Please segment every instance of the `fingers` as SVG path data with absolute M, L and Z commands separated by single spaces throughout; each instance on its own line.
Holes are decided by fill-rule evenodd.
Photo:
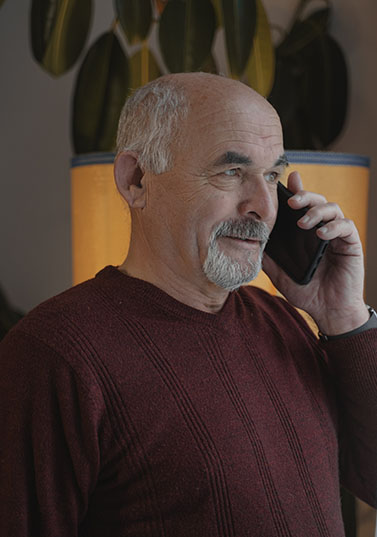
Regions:
M 294 194 L 288 201 L 289 205 L 294 209 L 309 208 L 304 216 L 299 219 L 297 223 L 300 228 L 305 229 L 311 229 L 315 227 L 319 224 L 324 223 L 317 231 L 317 235 L 324 240 L 332 240 L 336 238 L 343 239 L 348 245 L 359 244 L 360 239 L 354 222 L 344 217 L 342 210 L 336 203 L 328 202 L 323 195 L 303 190 L 302 182 L 299 173 L 296 171 L 290 174 L 288 178 L 288 187 Z
M 328 222 L 337 219 L 344 219 L 343 213 L 338 205 L 334 203 L 330 203 L 325 201 L 319 200 L 321 204 L 313 206 L 309 209 L 305 215 L 298 220 L 298 226 L 303 229 L 310 229 L 315 226 L 323 222 Z M 312 197 L 312 202 L 314 199 Z
M 299 173 L 296 171 L 290 174 L 288 178 L 288 188 L 295 194 L 288 200 L 288 204 L 294 209 L 308 208 L 306 214 L 298 220 L 298 225 L 303 229 L 310 229 L 323 222 L 328 222 L 337 219 L 343 219 L 344 215 L 339 206 L 335 203 L 328 202 L 324 196 L 320 194 L 303 190 L 302 182 Z
M 288 189 L 295 194 L 296 193 L 302 190 L 303 190 L 303 184 L 300 175 L 297 171 L 294 171 L 289 174 L 287 184 Z
M 327 203 L 327 201 L 325 197 L 319 194 L 313 192 L 309 192 L 304 190 L 300 175 L 297 171 L 295 171 L 290 173 L 287 184 L 288 188 L 294 195 L 288 200 L 288 204 L 294 209 L 298 209 L 302 208 L 318 206 L 319 205 L 323 205 Z
M 357 254 L 361 245 L 358 232 L 356 227 L 353 221 L 344 217 L 343 219 L 337 219 L 329 222 L 324 225 L 317 230 L 317 234 L 321 239 L 326 240 L 332 240 L 338 238 L 343 240 L 347 245 L 351 246 L 357 246 Z M 344 253 L 353 253 L 350 251 L 344 251 Z

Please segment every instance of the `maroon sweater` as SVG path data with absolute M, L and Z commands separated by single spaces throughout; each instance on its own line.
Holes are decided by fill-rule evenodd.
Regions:
M 93 279 L 40 305 L 11 331 L 0 346 L 0 535 L 6 537 L 158 537 L 209 537 L 342 536 L 338 465 L 343 483 L 364 500 L 375 505 L 377 476 L 377 329 L 321 346 L 296 312 L 284 301 L 249 286 L 231 294 L 219 314 L 208 314 L 181 304 L 147 282 L 127 277 L 109 266 Z

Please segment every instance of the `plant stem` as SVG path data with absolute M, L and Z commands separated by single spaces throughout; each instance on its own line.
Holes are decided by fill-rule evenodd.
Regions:
M 115 17 L 114 21 L 112 23 L 110 30 L 111 32 L 115 32 L 115 30 L 119 22 L 119 21 L 118 17 Z
M 145 39 L 142 44 L 141 53 L 141 84 L 142 86 L 149 82 L 149 52 L 147 42 Z

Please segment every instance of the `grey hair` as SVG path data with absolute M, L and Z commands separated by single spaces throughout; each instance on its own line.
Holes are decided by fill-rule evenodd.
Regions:
M 172 143 L 177 139 L 179 132 L 179 127 L 187 116 L 189 107 L 189 102 L 184 89 L 168 76 L 155 80 L 136 90 L 126 101 L 121 113 L 118 126 L 117 141 L 117 153 L 127 150 L 135 151 L 138 155 L 138 162 L 143 169 L 148 170 L 155 174 L 161 174 L 171 169 L 173 162 L 173 157 L 171 149 Z

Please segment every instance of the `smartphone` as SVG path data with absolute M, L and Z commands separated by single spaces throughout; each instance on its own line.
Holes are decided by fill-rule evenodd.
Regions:
M 307 285 L 311 280 L 325 251 L 329 241 L 321 240 L 316 234 L 316 230 L 321 224 L 310 230 L 303 230 L 297 226 L 297 222 L 306 212 L 308 208 L 295 210 L 290 207 L 287 202 L 289 198 L 293 195 L 284 185 L 278 182 L 278 210 L 276 222 L 266 246 L 265 251 L 286 273 L 290 278 L 300 285 Z

